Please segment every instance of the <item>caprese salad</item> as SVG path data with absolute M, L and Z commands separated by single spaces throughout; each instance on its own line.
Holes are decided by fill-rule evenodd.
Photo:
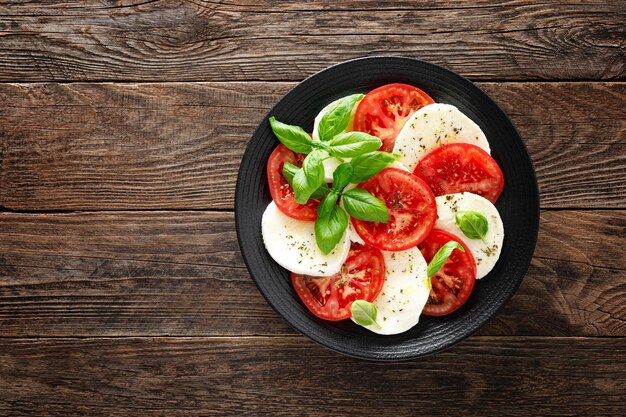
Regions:
M 378 334 L 394 334 L 405 332 L 418 323 L 420 315 L 439 316 L 450 314 L 462 306 L 471 294 L 476 280 L 486 276 L 494 267 L 500 255 L 504 237 L 502 220 L 494 204 L 503 190 L 504 178 L 499 166 L 490 155 L 489 142 L 479 126 L 454 106 L 435 102 L 428 94 L 416 87 L 404 84 L 388 84 L 365 94 L 355 94 L 335 100 L 322 109 L 315 119 L 312 133 L 269 117 L 270 127 L 280 142 L 268 160 L 267 174 L 272 200 L 262 216 L 262 236 L 267 251 L 278 264 L 290 271 L 293 288 L 307 308 L 319 318 L 335 321 L 348 319 Z

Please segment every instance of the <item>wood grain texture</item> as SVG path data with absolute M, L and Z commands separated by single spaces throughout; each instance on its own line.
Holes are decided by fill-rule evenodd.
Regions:
M 265 114 L 294 83 L 238 83 L 115 84 L 106 83 L 42 84 L 0 84 L 0 206 L 15 210 L 185 209 L 232 208 L 235 182 L 241 156 L 252 133 Z M 626 116 L 626 83 L 594 83 L 479 83 L 509 114 L 528 146 L 535 163 L 543 208 L 626 208 Z
M 398 0 L 276 1 L 270 0 L 14 0 L 0 4 L 0 416 L 120 416 L 247 415 L 251 416 L 406 415 L 626 415 L 626 250 L 626 82 L 626 0 Z M 235 236 L 232 199 L 239 161 L 253 131 L 269 109 L 299 80 L 329 65 L 355 57 L 381 54 L 410 56 L 441 64 L 474 80 L 506 110 L 527 143 L 537 170 L 543 208 L 539 240 L 531 267 L 515 297 L 477 334 L 448 351 L 422 360 L 399 363 L 370 363 L 339 356 L 295 333 L 265 302 L 244 267 Z
M 232 213 L 207 212 L 99 212 L 63 214 L 0 214 L 0 336 L 10 337 L 106 336 L 158 336 L 281 335 L 294 333 L 268 305 L 256 288 L 244 266 L 238 250 Z M 482 335 L 626 336 L 626 258 L 623 243 L 626 227 L 626 211 L 559 211 L 542 213 L 539 242 L 531 268 L 513 299 L 482 331 Z
M 623 416 L 626 411 L 623 395 L 626 388 L 626 364 L 616 359 L 626 355 L 626 338 L 594 340 L 574 338 L 501 338 L 475 337 L 441 354 L 409 362 L 381 363 L 359 361 L 330 352 L 301 337 L 243 338 L 52 339 L 0 340 L 0 411 L 11 415 L 66 416 L 100 415 L 115 416 L 251 415 L 312 416 L 349 415 L 412 416 L 416 414 L 437 416 L 464 415 L 494 415 L 520 416 L 585 415 Z
M 626 5 L 625 1 L 565 2 L 500 1 L 494 2 L 465 0 L 456 2 L 377 2 L 355 1 L 321 2 L 289 2 L 284 6 L 270 2 L 161 0 L 157 1 L 71 1 L 23 2 L 0 6 L 0 81 L 140 80 L 152 81 L 299 80 L 327 66 L 347 59 L 370 55 L 401 55 L 426 58 L 476 80 L 581 79 L 623 79 L 625 74 L 625 35 Z

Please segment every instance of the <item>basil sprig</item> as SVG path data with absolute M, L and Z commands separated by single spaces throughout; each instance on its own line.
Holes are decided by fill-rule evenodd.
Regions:
M 436 274 L 445 263 L 454 250 L 457 249 L 465 253 L 465 251 L 462 245 L 455 241 L 449 241 L 439 249 L 428 265 L 427 270 L 427 274 L 428 278 L 429 278 Z
M 376 322 L 377 316 L 377 310 L 376 306 L 372 303 L 364 300 L 355 300 L 351 306 L 351 315 L 354 321 L 358 324 L 362 326 L 367 326 L 374 325 L 376 328 L 381 329 L 381 326 Z
M 460 228 L 464 235 L 471 239 L 481 239 L 486 245 L 485 237 L 488 230 L 488 222 L 486 217 L 480 213 L 475 211 L 458 211 L 455 216 L 455 221 L 458 227 Z
M 315 225 L 317 243 L 322 252 L 328 254 L 340 240 L 348 226 L 347 221 L 343 223 L 343 218 L 347 218 L 346 211 L 351 216 L 361 220 L 387 223 L 388 219 L 388 211 L 384 203 L 364 189 L 356 188 L 346 191 L 342 191 L 353 179 L 353 169 L 350 163 L 342 163 L 335 170 L 333 174 L 333 184 L 330 191 L 320 203 L 318 207 L 318 216 Z M 335 204 L 341 195 L 345 209 Z M 317 233 L 324 228 L 331 228 L 333 233 Z
M 343 193 L 343 189 L 350 183 L 357 183 L 365 181 L 394 161 L 395 157 L 389 153 L 375 151 L 383 144 L 379 138 L 362 132 L 344 132 L 349 122 L 351 113 L 356 103 L 364 97 L 361 93 L 338 100 L 322 118 L 318 126 L 321 142 L 313 141 L 301 127 L 289 125 L 270 117 L 269 122 L 274 133 L 284 146 L 295 152 L 307 154 L 301 169 L 289 163 L 284 163 L 282 173 L 293 189 L 296 202 L 303 205 L 310 199 L 322 199 L 318 207 L 318 217 L 315 223 L 316 242 L 321 251 L 327 254 L 331 252 L 344 235 L 348 224 L 348 214 L 354 218 L 366 221 L 388 222 L 388 210 L 382 202 L 365 190 L 356 188 Z M 350 163 L 341 163 L 333 173 L 333 184 L 330 189 L 324 182 L 324 169 L 323 160 L 329 156 L 340 158 L 354 158 Z M 336 204 L 341 195 L 344 202 L 345 209 Z
M 324 142 L 329 140 L 346 129 L 349 123 L 352 111 L 356 103 L 361 100 L 364 96 L 363 94 L 356 94 L 342 98 L 334 103 L 330 109 L 323 115 L 318 125 L 318 132 L 320 140 Z

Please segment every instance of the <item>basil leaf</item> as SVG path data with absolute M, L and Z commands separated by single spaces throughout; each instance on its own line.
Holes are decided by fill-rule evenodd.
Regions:
M 324 217 L 329 215 L 333 209 L 333 207 L 336 203 L 339 196 L 339 194 L 333 190 L 322 200 L 317 209 L 318 217 Z
M 438 272 L 444 264 L 455 249 L 459 249 L 460 251 L 465 252 L 465 251 L 462 245 L 455 241 L 449 241 L 439 249 L 428 265 L 427 270 L 427 275 L 429 278 Z
M 364 182 L 398 159 L 395 155 L 384 152 L 370 152 L 368 153 L 362 154 L 352 159 L 350 163 L 353 169 L 353 174 L 350 182 L 355 183 L 359 183 Z
M 293 178 L 297 172 L 300 168 L 286 161 L 283 165 L 282 174 L 289 184 L 291 185 L 293 181 Z
M 288 125 L 278 121 L 273 116 L 269 118 L 270 127 L 276 136 L 286 147 L 295 152 L 307 154 L 307 153 L 311 152 L 311 145 L 312 141 L 307 132 L 302 129 L 301 127 L 297 126 Z
M 330 190 L 326 183 L 322 183 L 322 184 L 318 189 L 313 192 L 309 198 L 317 200 L 322 198 L 328 194 Z
M 328 150 L 331 155 L 341 158 L 355 157 L 364 153 L 371 152 L 377 150 L 382 144 L 381 140 L 378 138 L 362 132 L 349 132 L 336 135 L 328 144 L 329 146 Z
M 341 239 L 346 231 L 348 224 L 348 217 L 343 209 L 337 205 L 333 204 L 329 214 L 325 216 L 317 218 L 314 226 L 317 245 L 324 254 L 329 254 Z
M 486 243 L 484 239 L 488 230 L 488 222 L 485 216 L 478 212 L 474 211 L 458 211 L 455 216 L 455 221 L 458 227 L 460 228 L 464 235 L 471 239 L 480 239 Z
M 342 98 L 337 101 L 323 116 L 318 125 L 318 130 L 320 141 L 328 141 L 338 134 L 345 130 L 349 123 L 352 110 L 357 102 L 361 100 L 364 96 L 363 94 L 356 94 Z
M 293 188 L 293 179 L 295 175 L 300 168 L 290 163 L 286 162 L 283 164 L 283 168 L 282 175 Z M 319 199 L 325 196 L 330 190 L 326 183 L 322 183 L 320 187 L 311 194 L 310 199 Z
M 313 152 L 309 153 L 303 162 L 302 169 L 297 171 L 293 178 L 292 185 L 294 192 L 294 199 L 300 204 L 305 204 L 313 193 L 324 183 L 324 168 L 322 162 L 323 151 L 315 150 Z
M 366 326 L 375 325 L 379 330 L 382 327 L 376 322 L 377 316 L 377 310 L 376 306 L 372 303 L 368 302 L 364 300 L 355 300 L 351 306 L 351 311 L 352 319 L 358 324 L 362 326 Z
M 345 208 L 349 215 L 360 220 L 387 223 L 388 221 L 388 211 L 384 203 L 365 190 L 360 188 L 354 188 L 343 193 L 342 201 Z
M 335 190 L 340 191 L 350 182 L 353 172 L 351 164 L 347 163 L 343 163 L 338 166 L 333 173 L 333 182 L 332 189 Z

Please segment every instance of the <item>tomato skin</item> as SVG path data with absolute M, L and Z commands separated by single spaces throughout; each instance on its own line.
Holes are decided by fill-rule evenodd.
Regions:
M 482 149 L 472 144 L 460 143 L 442 145 L 428 154 L 420 161 L 413 173 L 423 179 L 432 189 L 436 196 L 464 192 L 471 192 L 482 196 L 495 204 L 504 187 L 504 177 L 500 168 L 494 159 Z
M 389 223 L 368 222 L 352 218 L 353 226 L 361 238 L 369 245 L 385 251 L 400 251 L 416 246 L 429 234 L 437 219 L 436 200 L 430 188 L 422 180 L 408 172 L 397 168 L 386 168 L 365 182 L 358 185 L 358 187 L 364 189 L 382 201 L 387 207 L 389 214 Z
M 442 316 L 454 312 L 466 302 L 472 292 L 476 279 L 476 267 L 473 256 L 468 248 L 459 238 L 452 234 L 439 229 L 433 229 L 429 236 L 418 246 L 428 264 L 440 248 L 450 241 L 455 241 L 462 245 L 465 252 L 455 249 L 439 271 L 430 278 L 432 287 L 427 303 L 421 314 L 432 316 Z
M 394 83 L 379 87 L 369 92 L 358 105 L 354 119 L 354 130 L 364 132 L 379 137 L 383 143 L 380 150 L 388 152 L 392 152 L 396 138 L 408 118 L 417 110 L 435 101 L 423 91 L 410 85 L 398 83 Z
M 279 209 L 286 215 L 297 220 L 310 221 L 315 221 L 317 218 L 317 207 L 319 204 L 319 200 L 310 200 L 303 205 L 296 202 L 293 189 L 286 179 L 282 176 L 283 163 L 288 162 L 299 167 L 302 165 L 305 155 L 295 153 L 282 144 L 279 144 L 269 157 L 267 168 L 267 174 L 270 192 L 273 199 Z
M 384 259 L 381 252 L 377 249 L 364 245 L 353 243 L 347 258 L 340 272 L 332 276 L 320 277 L 313 277 L 291 273 L 291 282 L 297 294 L 308 309 L 319 318 L 331 321 L 343 320 L 351 317 L 350 309 L 352 302 L 358 299 L 365 300 L 370 302 L 374 300 L 382 288 L 385 277 L 385 268 Z

